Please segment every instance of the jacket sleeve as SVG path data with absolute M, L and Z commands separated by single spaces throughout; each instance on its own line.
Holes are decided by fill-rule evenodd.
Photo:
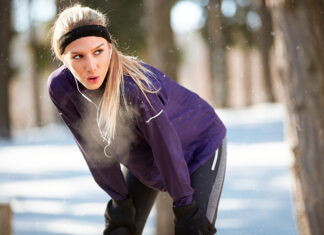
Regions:
M 175 128 L 169 119 L 164 105 L 167 101 L 158 93 L 146 93 L 150 103 L 147 100 L 141 91 L 138 89 L 133 101 L 138 111 L 137 124 L 144 137 L 151 147 L 153 153 L 154 159 L 162 177 L 162 179 L 170 195 L 173 199 L 173 204 L 175 207 L 189 204 L 192 200 L 193 189 L 190 184 L 190 177 L 188 168 L 184 156 L 180 139 Z
M 52 80 L 49 80 L 48 85 L 48 90 L 50 97 L 57 109 L 60 115 L 72 134 L 74 139 L 82 153 L 94 178 L 98 185 L 114 199 L 119 200 L 126 199 L 128 196 L 128 190 L 122 173 L 120 168 L 120 164 L 112 158 L 110 160 L 104 155 L 102 147 L 98 153 L 98 141 L 87 138 L 81 134 L 81 128 L 79 124 L 81 116 L 77 110 L 73 100 L 66 91 L 62 92 Z

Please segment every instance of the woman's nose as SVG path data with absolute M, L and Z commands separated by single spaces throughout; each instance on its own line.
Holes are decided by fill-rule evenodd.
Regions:
M 89 73 L 92 73 L 96 71 L 96 61 L 92 58 L 88 58 L 86 65 L 86 68 Z

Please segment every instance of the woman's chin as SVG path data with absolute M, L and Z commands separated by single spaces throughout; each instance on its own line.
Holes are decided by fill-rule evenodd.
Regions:
M 100 80 L 96 81 L 87 81 L 86 84 L 84 84 L 85 87 L 90 90 L 95 90 L 101 87 L 102 83 L 102 81 L 98 81 Z
M 85 87 L 89 90 L 95 90 L 99 88 L 101 86 L 97 85 L 88 85 Z

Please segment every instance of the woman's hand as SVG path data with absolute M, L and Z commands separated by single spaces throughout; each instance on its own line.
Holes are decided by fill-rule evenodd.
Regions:
M 122 234 L 136 234 L 135 217 L 135 215 L 136 211 L 131 198 L 127 198 L 129 199 L 121 200 L 115 200 L 111 199 L 108 203 L 105 214 L 105 225 L 106 227 L 103 234 L 105 235 Z
M 194 200 L 191 204 L 184 206 L 172 208 L 175 216 L 175 235 L 212 235 L 216 233 L 216 229 L 208 220 L 205 215 L 201 214 L 198 207 L 196 202 Z

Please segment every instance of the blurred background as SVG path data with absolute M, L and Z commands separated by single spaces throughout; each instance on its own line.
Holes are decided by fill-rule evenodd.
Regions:
M 291 0 L 181 0 L 79 0 L 0 0 L 0 221 L 0 234 L 100 234 L 104 228 L 103 215 L 109 197 L 95 184 L 79 151 L 49 98 L 46 84 L 49 74 L 61 65 L 51 53 L 50 44 L 51 36 L 50 31 L 56 16 L 61 10 L 76 3 L 98 9 L 106 14 L 110 23 L 108 28 L 122 52 L 136 57 L 156 67 L 180 84 L 195 92 L 211 104 L 224 122 L 228 131 L 228 167 L 216 225 L 219 234 L 324 234 L 324 161 L 324 68 L 323 47 L 324 3 L 320 0 L 311 0 L 306 2 Z M 173 227 L 170 198 L 161 192 L 149 218 L 143 234 L 172 234 Z

